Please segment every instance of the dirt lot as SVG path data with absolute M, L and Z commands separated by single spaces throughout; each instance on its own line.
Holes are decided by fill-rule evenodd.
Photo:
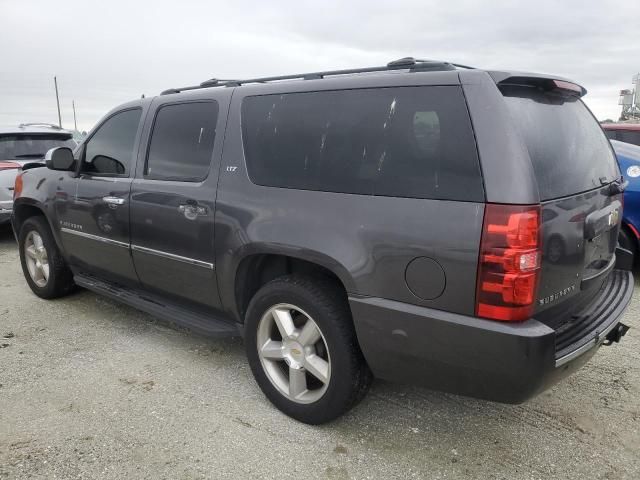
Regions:
M 624 321 L 634 327 L 619 346 L 604 349 L 577 374 L 531 402 L 521 406 L 507 406 L 409 387 L 376 382 L 365 402 L 344 418 L 323 427 L 304 426 L 280 414 L 265 400 L 253 380 L 239 340 L 212 340 L 176 331 L 156 322 L 152 317 L 84 291 L 62 300 L 45 302 L 32 295 L 22 278 L 16 246 L 9 231 L 0 231 L 0 478 L 326 478 L 330 479 L 365 478 L 514 478 L 640 479 L 640 294 L 636 295 Z

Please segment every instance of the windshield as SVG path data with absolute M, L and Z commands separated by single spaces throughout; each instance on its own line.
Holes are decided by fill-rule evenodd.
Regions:
M 555 93 L 545 92 L 533 87 L 505 86 L 500 88 L 505 98 L 507 105 L 528 150 L 536 176 L 541 200 L 548 200 L 583 192 L 613 181 L 620 176 L 610 144 L 597 121 L 579 98 L 562 96 Z
M 65 146 L 72 149 L 76 147 L 76 143 L 69 135 L 25 134 L 12 134 L 8 135 L 0 135 L 0 159 L 5 160 L 14 160 L 43 158 L 47 151 L 53 148 Z

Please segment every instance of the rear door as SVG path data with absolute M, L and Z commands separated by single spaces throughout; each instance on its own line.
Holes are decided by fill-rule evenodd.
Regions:
M 215 272 L 214 255 L 214 217 L 219 163 L 222 147 L 222 140 L 230 90 L 219 91 L 219 97 L 185 101 L 176 99 L 175 95 L 160 97 L 152 104 L 153 120 L 146 135 L 149 140 L 133 184 L 131 202 L 132 253 L 136 269 L 143 286 L 150 290 L 196 306 L 217 309 L 220 304 Z
M 609 142 L 593 115 L 578 97 L 559 90 L 547 91 L 537 87 L 517 86 L 502 86 L 501 89 L 513 119 L 530 156 L 537 182 L 542 206 L 542 233 L 543 257 L 536 317 L 541 318 L 545 310 L 564 303 L 568 307 L 590 296 L 600 287 L 615 264 L 615 251 L 622 212 L 622 195 L 610 186 L 621 177 L 616 160 Z

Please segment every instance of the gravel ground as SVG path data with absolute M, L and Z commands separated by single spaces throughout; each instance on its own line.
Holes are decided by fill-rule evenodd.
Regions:
M 637 293 L 623 321 L 633 327 L 619 346 L 603 349 L 583 370 L 523 406 L 508 406 L 376 381 L 368 397 L 354 411 L 330 425 L 312 428 L 287 418 L 269 404 L 254 383 L 239 340 L 212 340 L 171 329 L 149 316 L 86 291 L 55 301 L 42 301 L 33 295 L 22 278 L 16 246 L 9 231 L 0 231 L 0 478 L 165 478 L 169 479 L 214 478 L 428 478 L 545 479 L 549 478 L 640 479 L 640 297 Z

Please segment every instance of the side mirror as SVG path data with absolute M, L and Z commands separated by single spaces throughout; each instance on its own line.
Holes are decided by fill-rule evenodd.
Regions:
M 75 161 L 72 150 L 67 147 L 58 147 L 49 150 L 45 156 L 45 163 L 47 167 L 52 170 L 63 171 L 71 171 L 75 169 Z

